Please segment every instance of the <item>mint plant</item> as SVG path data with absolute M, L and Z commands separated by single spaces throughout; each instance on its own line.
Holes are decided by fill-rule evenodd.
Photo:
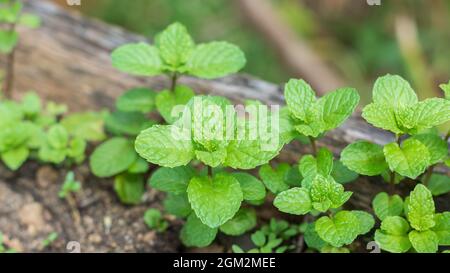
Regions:
M 145 212 L 144 217 L 144 221 L 149 228 L 158 232 L 163 232 L 168 228 L 169 224 L 167 221 L 165 221 L 160 211 L 156 209 L 149 209 Z
M 412 251 L 423 253 L 437 253 L 439 246 L 450 246 L 450 212 L 436 213 L 435 206 L 431 192 L 423 184 L 418 184 L 411 193 L 404 201 L 398 195 L 389 196 L 385 193 L 378 194 L 373 201 L 373 207 L 376 214 L 382 221 L 380 228 L 375 231 L 375 240 L 383 250 L 394 253 L 402 253 Z
M 252 228 L 256 222 L 255 215 L 252 211 L 240 207 L 244 200 L 252 201 L 264 199 L 265 193 L 264 187 L 260 181 L 251 175 L 239 172 L 231 173 L 224 171 L 221 167 L 230 167 L 234 169 L 250 169 L 267 162 L 277 155 L 282 146 L 281 142 L 276 142 L 275 146 L 267 150 L 263 149 L 264 145 L 270 143 L 272 139 L 251 138 L 245 133 L 243 138 L 237 138 L 233 135 L 241 128 L 249 128 L 250 122 L 244 118 L 239 117 L 228 100 L 220 97 L 208 96 L 196 96 L 188 102 L 179 120 L 172 125 L 155 125 L 141 132 L 136 139 L 135 146 L 137 153 L 149 162 L 163 167 L 154 172 L 149 181 L 151 187 L 170 193 L 165 203 L 168 211 L 172 211 L 182 217 L 188 217 L 181 233 L 181 238 L 185 245 L 202 247 L 210 244 L 214 239 L 219 229 L 226 234 L 239 235 Z M 196 169 L 189 165 L 194 160 L 201 162 L 204 168 Z M 230 113 L 226 117 L 208 109 L 208 107 L 214 107 L 221 113 Z M 234 137 L 228 138 L 226 134 L 231 132 Z M 258 123 L 254 126 L 261 127 L 267 125 Z M 233 111 L 226 111 L 227 107 Z M 278 138 L 278 132 L 274 133 Z M 184 207 L 180 209 L 182 203 Z
M 295 236 L 299 234 L 300 230 L 297 225 L 291 224 L 284 220 L 277 220 L 273 218 L 270 221 L 270 223 L 263 226 L 257 231 L 251 235 L 251 239 L 255 247 L 247 251 L 247 253 L 282 253 L 294 250 L 296 246 L 295 245 L 292 240 Z M 232 245 L 232 251 L 235 253 L 246 253 L 240 246 L 236 245 Z
M 202 78 L 209 79 L 219 78 L 238 71 L 245 65 L 246 61 L 244 54 L 237 46 L 226 42 L 220 42 L 216 41 L 208 43 L 196 44 L 193 39 L 189 34 L 185 26 L 177 22 L 170 25 L 164 30 L 156 35 L 154 45 L 150 45 L 142 42 L 124 45 L 116 49 L 111 55 L 113 66 L 119 70 L 133 75 L 142 76 L 153 76 L 164 74 L 170 78 L 170 89 L 159 92 L 155 97 L 155 103 L 158 110 L 167 123 L 171 124 L 177 119 L 170 114 L 174 106 L 187 103 L 195 94 L 189 87 L 176 85 L 178 78 L 182 75 L 190 75 Z
M 5 78 L 3 80 L 3 90 L 4 94 L 7 98 L 11 98 L 14 78 L 14 68 L 15 52 L 19 39 L 19 35 L 15 28 L 19 25 L 22 25 L 31 28 L 37 28 L 40 24 L 40 18 L 35 15 L 24 13 L 22 12 L 23 8 L 23 3 L 19 0 L 0 0 L 0 23 L 6 25 L 5 29 L 0 30 L 0 53 L 7 55 L 5 68 L 6 72 Z
M 423 179 L 423 183 L 427 184 L 431 176 L 433 166 L 444 161 L 448 156 L 448 143 L 440 137 L 433 128 L 450 120 L 450 101 L 440 98 L 431 98 L 419 102 L 417 96 L 407 81 L 398 76 L 386 75 L 376 81 L 373 91 L 373 102 L 364 108 L 362 116 L 370 123 L 375 126 L 392 132 L 395 136 L 395 141 L 384 146 L 365 141 L 360 141 L 349 145 L 342 152 L 341 162 L 351 170 L 364 175 L 373 176 L 389 173 L 388 181 L 392 184 L 398 183 L 405 177 L 412 179 L 416 179 L 425 172 L 427 168 L 431 167 L 430 175 Z
M 68 172 L 68 174 L 66 176 L 60 191 L 59 190 L 58 196 L 63 199 L 68 197 L 71 194 L 79 192 L 81 189 L 81 183 L 75 179 L 75 174 L 72 172 Z

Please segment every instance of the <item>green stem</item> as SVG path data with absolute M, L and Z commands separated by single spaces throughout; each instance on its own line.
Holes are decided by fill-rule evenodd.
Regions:
M 310 136 L 309 135 L 310 144 L 311 142 L 312 150 L 314 155 L 317 156 L 317 147 L 316 143 L 315 138 L 314 138 Z
M 389 184 L 391 185 L 390 187 L 392 192 L 393 192 L 395 183 L 395 173 L 396 172 L 392 171 L 390 173 L 390 180 Z M 401 136 L 397 134 L 395 136 L 395 140 L 398 145 L 400 146 L 401 144 Z
M 208 176 L 212 178 L 213 176 L 213 172 L 212 167 L 207 165 L 206 168 L 207 166 Z
M 171 83 L 170 88 L 171 92 L 174 92 L 176 88 L 178 76 L 177 72 L 173 72 L 171 78 Z

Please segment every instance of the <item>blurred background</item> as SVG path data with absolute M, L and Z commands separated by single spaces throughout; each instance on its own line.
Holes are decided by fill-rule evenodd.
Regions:
M 353 86 L 361 92 L 363 105 L 369 101 L 373 82 L 378 76 L 388 73 L 401 75 L 409 80 L 420 97 L 442 96 L 437 84 L 448 82 L 450 77 L 450 0 L 401 0 L 391 1 L 381 0 L 381 6 L 371 6 L 364 0 L 176 0 L 81 0 L 82 4 L 78 9 L 85 14 L 125 28 L 150 38 L 173 21 L 178 21 L 186 25 L 196 41 L 225 40 L 239 45 L 246 54 L 248 62 L 244 71 L 268 81 L 280 84 L 293 77 L 307 79 L 321 94 L 337 86 Z M 68 8 L 65 0 L 52 0 Z

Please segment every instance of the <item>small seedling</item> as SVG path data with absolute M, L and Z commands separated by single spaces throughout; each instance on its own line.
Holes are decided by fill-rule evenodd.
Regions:
M 75 176 L 73 172 L 69 172 L 66 176 L 65 180 L 60 191 L 59 190 L 58 196 L 63 199 L 64 198 L 66 198 L 71 194 L 79 192 L 81 189 L 81 183 L 75 180 Z
M 389 196 L 385 193 L 378 194 L 373 201 L 373 207 L 375 212 L 382 222 L 380 228 L 375 231 L 375 240 L 382 250 L 394 253 L 403 253 L 413 250 L 420 253 L 437 253 L 439 246 L 450 246 L 450 212 L 435 213 L 435 206 L 431 192 L 423 184 L 418 184 L 408 197 L 403 201 L 401 197 L 397 196 Z
M 44 249 L 50 246 L 58 239 L 59 235 L 57 232 L 53 232 L 49 234 L 46 239 L 44 239 L 41 243 L 41 248 Z
M 169 224 L 162 216 L 161 212 L 159 210 L 155 209 L 149 209 L 145 212 L 144 217 L 144 221 L 149 228 L 158 232 L 163 232 L 168 228 Z
M 19 39 L 19 35 L 15 28 L 19 25 L 22 25 L 31 28 L 36 28 L 40 26 L 40 18 L 34 15 L 21 12 L 23 9 L 22 1 L 16 0 L 2 0 L 0 3 L 0 22 L 7 26 L 5 29 L 0 30 L 0 53 L 7 54 L 6 63 L 6 73 L 3 85 L 3 90 L 4 94 L 7 98 L 11 98 L 14 78 L 14 70 L 15 52 Z

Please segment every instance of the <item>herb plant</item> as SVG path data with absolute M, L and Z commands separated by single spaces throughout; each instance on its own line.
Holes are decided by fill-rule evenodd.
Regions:
M 14 74 L 14 66 L 15 52 L 19 39 L 19 35 L 15 28 L 19 25 L 21 25 L 32 28 L 37 28 L 40 24 L 40 18 L 34 15 L 21 12 L 23 9 L 23 3 L 19 0 L 0 0 L 0 23 L 6 25 L 5 29 L 0 30 L 0 53 L 7 54 L 6 63 L 6 74 L 3 80 L 3 90 L 4 94 L 7 98 L 11 98 L 11 93 L 13 88 Z
M 149 209 L 145 212 L 144 217 L 144 221 L 149 228 L 158 232 L 163 232 L 168 228 L 169 224 L 168 222 L 164 220 L 160 211 L 156 209 Z
M 411 193 L 404 201 L 397 195 L 389 196 L 385 193 L 378 194 L 373 201 L 373 208 L 376 214 L 382 222 L 380 228 L 375 231 L 375 240 L 383 250 L 395 253 L 402 253 L 414 250 L 420 253 L 436 253 L 439 246 L 450 246 L 450 212 L 435 213 L 435 206 L 431 192 L 423 184 L 418 184 Z
M 58 196 L 61 198 L 67 198 L 70 194 L 79 192 L 81 189 L 81 184 L 80 182 L 75 180 L 75 176 L 73 172 L 69 172 L 66 176 L 63 184 L 60 191 L 59 190 Z
M 429 174 L 421 180 L 425 185 L 429 183 L 434 166 L 444 161 L 448 156 L 448 146 L 446 141 L 439 136 L 435 127 L 450 120 L 450 101 L 442 98 L 431 98 L 419 102 L 417 96 L 407 81 L 398 76 L 386 75 L 376 81 L 373 91 L 373 102 L 364 108 L 362 116 L 371 124 L 394 133 L 395 141 L 384 146 L 365 141 L 360 141 L 349 145 L 342 152 L 342 162 L 350 169 L 358 173 L 369 176 L 384 175 L 391 184 L 396 184 L 405 178 L 416 179 L 429 168 Z

